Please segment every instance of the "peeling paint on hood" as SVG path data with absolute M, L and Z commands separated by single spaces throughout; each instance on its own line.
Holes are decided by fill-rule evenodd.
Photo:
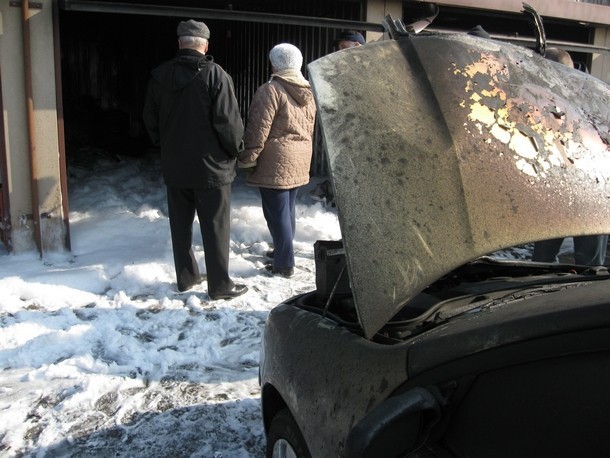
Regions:
M 466 35 L 429 35 L 379 42 L 328 55 L 308 65 L 308 74 L 316 99 L 338 209 L 351 283 L 361 325 L 369 339 L 423 288 L 464 263 L 503 248 L 547 238 L 610 232 L 610 156 L 608 146 L 610 119 L 610 89 L 592 76 L 547 60 L 525 48 Z
M 498 86 L 503 82 L 510 81 L 511 76 L 507 65 L 503 65 L 500 60 L 490 53 L 482 52 L 478 61 L 472 63 L 461 69 L 453 62 L 455 74 L 464 76 L 465 106 L 470 109 L 468 120 L 472 122 L 480 135 L 489 134 L 491 139 L 507 145 L 514 152 L 515 166 L 521 172 L 533 177 L 540 175 L 544 179 L 550 168 L 577 165 L 595 179 L 608 180 L 610 176 L 599 174 L 596 165 L 597 160 L 609 161 L 607 138 L 599 136 L 594 126 L 581 123 L 580 110 L 575 109 L 572 102 L 557 97 L 555 104 L 539 107 L 527 102 L 524 98 L 511 98 Z M 604 157 L 596 157 L 595 161 L 591 160 L 590 151 L 596 156 L 604 153 Z M 526 88 L 531 93 L 535 93 L 536 87 Z M 572 68 L 569 72 L 576 72 Z M 526 124 L 522 124 L 524 118 Z

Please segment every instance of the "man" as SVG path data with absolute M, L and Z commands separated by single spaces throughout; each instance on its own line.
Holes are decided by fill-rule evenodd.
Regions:
M 203 281 L 192 248 L 192 228 L 196 211 L 198 216 L 203 240 L 209 295 L 211 299 L 230 299 L 244 294 L 248 288 L 244 285 L 236 284 L 229 278 L 230 216 L 231 184 L 235 176 L 235 159 L 241 150 L 244 128 L 234 91 L 232 80 L 207 52 L 210 32 L 205 23 L 190 20 L 178 23 L 177 31 L 179 48 L 176 57 L 162 64 L 152 71 L 143 111 L 145 125 L 153 143 L 160 146 L 163 177 L 166 185 L 171 235 L 178 290 L 185 291 Z
M 477 25 L 468 32 L 467 33 L 467 34 L 487 39 L 491 39 L 490 35 L 481 25 Z
M 335 46 L 340 50 L 346 49 L 363 45 L 365 44 L 365 40 L 363 36 L 360 32 L 349 30 L 350 31 L 341 32 L 338 37 L 335 41 Z

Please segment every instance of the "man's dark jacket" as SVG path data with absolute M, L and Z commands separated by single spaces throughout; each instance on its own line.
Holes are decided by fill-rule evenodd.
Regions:
M 231 183 L 235 176 L 235 159 L 241 150 L 244 128 L 231 78 L 211 57 L 190 49 L 180 49 L 175 58 L 160 65 L 152 71 L 144 106 L 143 117 L 148 132 L 154 145 L 160 146 L 164 181 L 167 186 L 186 188 L 212 188 Z

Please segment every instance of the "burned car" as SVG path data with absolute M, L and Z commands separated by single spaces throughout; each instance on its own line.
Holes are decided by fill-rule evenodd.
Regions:
M 610 89 L 604 83 L 584 73 L 547 60 L 533 50 L 468 35 L 431 33 L 374 43 L 331 54 L 309 64 L 308 71 L 316 97 L 343 239 L 316 246 L 316 290 L 290 299 L 271 310 L 265 327 L 260 366 L 261 400 L 270 456 L 426 457 L 607 456 L 610 450 L 610 275 L 605 267 L 494 258 L 497 251 L 545 239 L 610 233 Z

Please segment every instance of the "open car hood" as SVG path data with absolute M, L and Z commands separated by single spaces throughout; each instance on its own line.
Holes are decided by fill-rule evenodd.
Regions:
M 584 73 L 547 60 L 528 49 L 464 34 L 419 36 L 373 43 L 330 54 L 309 64 L 308 73 L 314 91 L 332 179 L 355 303 L 366 338 L 370 338 L 417 293 L 456 267 L 497 250 L 541 239 L 578 235 L 610 233 L 610 89 L 606 84 Z

